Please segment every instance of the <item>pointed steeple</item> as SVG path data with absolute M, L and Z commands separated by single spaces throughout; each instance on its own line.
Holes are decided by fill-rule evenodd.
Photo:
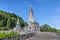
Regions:
M 19 22 L 19 17 L 17 20 L 17 24 L 21 24 Z
M 19 20 L 19 18 L 17 18 L 17 22 L 16 25 L 21 26 Z
M 33 12 L 32 5 L 30 5 L 30 12 L 32 15 L 33 17 Z
M 29 16 L 29 22 L 34 22 L 33 13 L 32 6 L 30 4 Z

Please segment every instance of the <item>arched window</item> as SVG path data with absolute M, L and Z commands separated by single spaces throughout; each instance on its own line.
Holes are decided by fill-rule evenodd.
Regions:
M 31 30 L 31 27 L 30 28 Z

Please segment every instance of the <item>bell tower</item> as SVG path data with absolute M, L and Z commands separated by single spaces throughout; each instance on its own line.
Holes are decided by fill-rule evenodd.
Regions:
M 29 22 L 33 22 L 34 23 L 33 13 L 32 6 L 30 4 L 29 16 Z
M 32 29 L 32 31 L 36 31 L 39 30 L 39 25 L 34 19 L 33 14 L 33 10 L 31 5 L 30 4 L 29 15 L 29 19 L 28 28 L 31 32 Z
M 14 31 L 19 33 L 21 29 L 21 25 L 19 21 L 19 19 L 18 17 L 16 24 L 16 28 L 15 26 Z
M 28 27 L 30 30 L 34 30 L 34 22 L 33 11 L 32 6 L 30 4 L 29 15 L 29 20 Z

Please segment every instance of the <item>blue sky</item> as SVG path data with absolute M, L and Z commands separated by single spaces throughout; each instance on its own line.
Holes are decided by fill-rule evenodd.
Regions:
M 39 25 L 47 24 L 54 28 L 60 29 L 60 0 L 0 0 L 0 10 L 4 10 L 3 11 L 15 13 L 17 15 L 18 15 L 23 18 L 24 21 L 28 22 L 28 16 L 29 12 L 30 4 L 32 5 L 34 15 L 35 21 L 36 21 L 40 24 Z

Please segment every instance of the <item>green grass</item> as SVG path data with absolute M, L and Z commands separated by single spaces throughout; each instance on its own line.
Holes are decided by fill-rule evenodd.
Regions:
M 9 37 L 16 36 L 20 35 L 16 32 L 13 32 L 13 31 L 9 33 L 2 32 L 4 33 L 0 33 L 0 38 L 4 38 Z

